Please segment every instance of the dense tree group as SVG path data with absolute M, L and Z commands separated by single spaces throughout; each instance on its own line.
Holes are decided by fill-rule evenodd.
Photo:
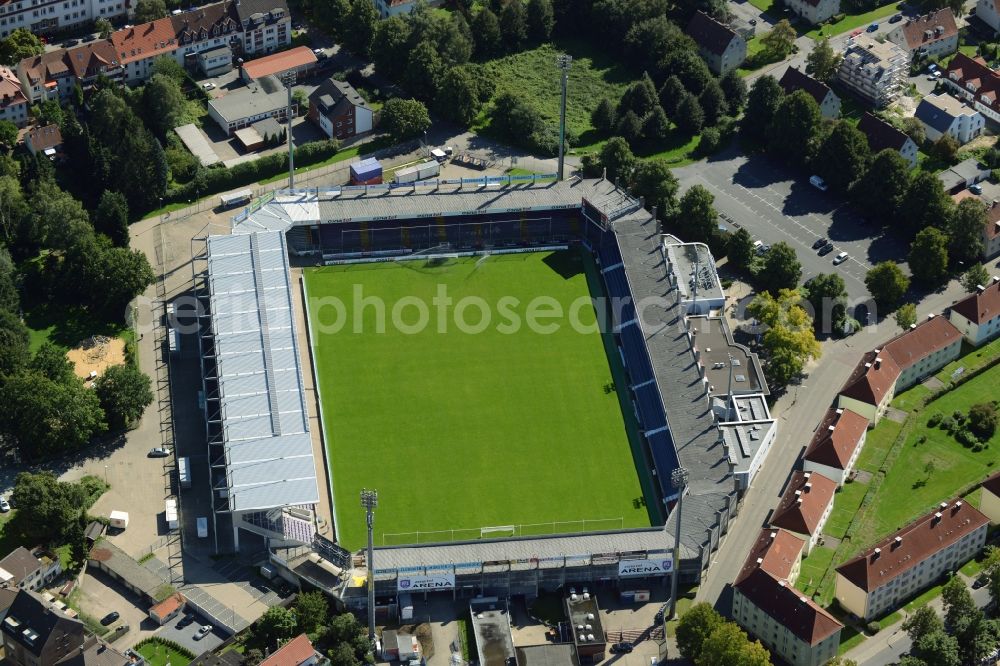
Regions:
M 276 606 L 269 608 L 242 639 L 245 649 L 243 662 L 249 666 L 256 666 L 284 643 L 300 633 L 305 632 L 319 651 L 327 655 L 332 666 L 357 666 L 374 663 L 366 628 L 352 613 L 344 613 L 330 618 L 330 610 L 327 598 L 321 591 L 299 593 L 291 607 Z
M 958 666 L 978 664 L 1000 644 L 1000 621 L 987 618 L 983 610 L 977 607 L 967 586 L 961 576 L 953 575 L 943 587 L 942 596 L 944 611 L 943 621 L 930 606 L 922 606 L 910 615 L 903 624 L 903 629 L 907 632 L 913 643 L 910 653 L 900 660 L 900 666 Z M 991 547 L 984 564 L 985 575 L 991 578 L 996 570 L 996 563 L 1000 558 L 996 549 Z
M 693 606 L 681 616 L 676 629 L 676 641 L 681 655 L 697 666 L 766 666 L 770 664 L 770 654 L 759 641 L 749 639 L 746 633 L 735 623 L 725 619 L 707 603 L 700 603 Z

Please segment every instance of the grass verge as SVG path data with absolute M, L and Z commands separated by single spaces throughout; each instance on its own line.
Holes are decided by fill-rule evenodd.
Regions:
M 847 16 L 842 20 L 832 25 L 824 25 L 807 32 L 807 36 L 815 40 L 825 37 L 830 37 L 865 26 L 897 13 L 899 9 L 899 3 L 891 3 L 864 13 Z

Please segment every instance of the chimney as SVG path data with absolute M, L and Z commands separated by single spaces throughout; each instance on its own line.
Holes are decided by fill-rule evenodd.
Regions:
M 927 319 L 930 320 L 934 318 L 935 316 L 935 314 L 934 313 L 930 313 L 929 315 L 928 313 Z
M 875 548 L 872 555 L 872 561 L 874 561 L 878 559 L 881 553 L 881 549 L 879 548 Z
M 805 596 L 800 596 L 799 599 L 802 604 L 807 604 L 808 602 L 808 598 Z
M 902 543 L 902 537 L 900 536 L 896 536 L 894 540 L 894 547 L 899 547 Z
M 880 357 L 876 357 L 875 360 L 875 367 L 876 369 L 880 369 L 881 364 L 882 360 Z
M 914 330 L 916 328 L 916 324 L 914 323 L 912 323 L 909 327 L 910 330 Z
M 961 508 L 963 504 L 964 503 L 960 500 L 955 502 L 954 508 L 957 510 Z
M 832 432 L 835 430 L 835 426 L 833 425 L 829 425 L 828 427 L 828 431 Z
M 991 280 L 991 284 L 997 284 L 999 281 L 1000 283 L 1000 276 L 993 276 Z
M 870 369 L 872 366 L 872 364 L 868 362 L 867 362 L 864 364 L 866 369 Z
M 811 488 L 811 482 L 807 482 L 804 487 L 806 490 L 807 493 Z
M 810 478 L 811 474 L 811 472 L 804 472 L 803 474 L 803 478 L 807 479 Z
M 801 506 L 803 502 L 802 498 L 800 497 L 799 496 L 796 500 L 796 504 L 797 506 Z
M 943 510 L 944 509 L 946 509 L 948 505 L 947 502 L 942 502 L 939 504 L 939 508 Z
M 758 557 L 756 561 L 757 564 L 760 565 L 763 563 L 763 558 Z
M 777 533 L 776 531 L 772 531 L 771 533 L 770 531 L 770 537 L 771 539 L 775 539 L 777 535 Z

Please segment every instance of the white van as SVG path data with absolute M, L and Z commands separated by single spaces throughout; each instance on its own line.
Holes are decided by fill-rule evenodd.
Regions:
M 827 191 L 828 187 L 823 178 L 817 175 L 810 176 L 810 184 L 822 191 Z
M 207 517 L 197 517 L 196 522 L 197 534 L 198 538 L 207 538 L 208 534 Z

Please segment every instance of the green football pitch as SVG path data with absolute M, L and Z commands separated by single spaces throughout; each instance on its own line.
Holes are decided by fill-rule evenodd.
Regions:
M 590 255 L 575 250 L 490 256 L 484 259 L 416 260 L 307 269 L 305 273 L 314 359 L 323 409 L 323 427 L 331 465 L 337 538 L 351 550 L 365 544 L 365 520 L 358 494 L 363 487 L 378 489 L 375 533 L 376 545 L 480 538 L 482 526 L 517 526 L 514 531 L 488 531 L 485 536 L 512 536 L 648 526 L 662 520 L 652 500 L 652 480 L 642 459 L 630 407 L 624 413 L 614 380 L 622 376 L 616 349 L 595 327 L 597 314 L 587 299 L 601 288 Z M 537 318 L 535 327 L 527 325 L 532 306 L 547 313 L 561 307 L 564 317 Z M 383 302 L 382 313 L 371 301 L 360 307 L 359 297 Z M 441 304 L 442 293 L 452 300 L 449 308 Z M 539 327 L 556 324 L 554 333 Z

